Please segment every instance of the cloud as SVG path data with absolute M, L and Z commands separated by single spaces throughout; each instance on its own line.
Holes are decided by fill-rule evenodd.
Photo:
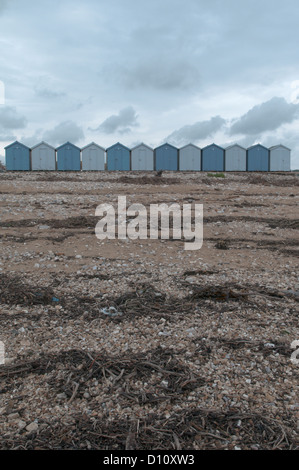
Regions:
M 42 98 L 50 99 L 54 99 L 59 98 L 66 96 L 66 93 L 62 92 L 57 92 L 48 88 L 36 88 L 35 91 L 36 95 Z
M 53 99 L 60 98 L 67 95 L 65 94 L 67 93 L 57 90 L 57 80 L 56 80 L 52 77 L 47 75 L 43 75 L 39 77 L 37 83 L 34 88 L 34 90 L 37 96 L 42 98 L 49 99 Z
M 224 142 L 220 142 L 219 145 L 224 148 L 237 144 L 245 148 L 247 148 L 251 146 L 259 143 L 267 147 L 266 142 L 266 141 L 261 134 L 256 134 L 258 135 L 250 136 L 246 136 L 241 138 L 233 139 L 229 141 L 225 140 L 222 141 Z
M 213 134 L 222 128 L 222 127 L 227 121 L 220 116 L 215 116 L 205 121 L 200 121 L 195 123 L 191 125 L 187 125 L 175 131 L 166 138 L 167 141 L 172 142 L 177 145 L 183 145 L 192 142 L 194 143 L 206 138 Z
M 30 148 L 42 141 L 43 139 L 42 140 L 43 129 L 39 128 L 41 129 L 37 129 L 32 136 L 22 136 L 20 139 L 21 142 Z
M 112 115 L 104 121 L 95 129 L 90 130 L 96 131 L 103 132 L 101 133 L 111 134 L 117 131 L 121 133 L 127 133 L 131 131 L 131 127 L 138 127 L 137 116 L 136 112 L 132 106 L 127 106 L 129 107 L 124 108 L 116 115 Z
M 273 97 L 272 99 L 259 105 L 257 105 L 252 108 L 245 114 L 235 121 L 231 126 L 229 130 L 230 135 L 240 134 L 249 135 L 258 135 L 266 131 L 278 129 L 283 124 L 292 122 L 299 117 L 299 104 L 288 103 L 284 98 L 278 97 Z
M 67 141 L 74 143 L 79 141 L 84 138 L 84 134 L 82 128 L 72 121 L 68 120 L 70 121 L 65 121 L 59 124 L 51 130 L 45 131 L 41 139 L 50 143 L 49 144 L 53 145 L 57 145 L 62 144 Z
M 87 138 L 93 139 L 94 132 L 85 131 L 85 122 L 94 127 L 102 139 L 124 134 L 124 140 L 139 140 L 156 145 L 169 133 L 181 143 L 196 142 L 208 133 L 216 143 L 247 138 L 249 142 L 266 138 L 264 129 L 275 126 L 292 118 L 291 83 L 299 79 L 299 67 L 296 61 L 299 35 L 298 23 L 299 5 L 298 0 L 289 0 L 287 9 L 281 0 L 252 0 L 245 6 L 236 0 L 219 1 L 189 0 L 187 5 L 179 0 L 141 2 L 137 0 L 102 2 L 91 0 L 84 2 L 77 0 L 61 2 L 54 0 L 25 2 L 21 0 L 0 1 L 0 18 L 5 18 L 1 25 L 1 79 L 7 86 L 7 105 L 16 106 L 18 117 L 26 116 L 29 125 L 20 133 L 17 128 L 4 128 L 0 123 L 0 137 L 34 137 L 36 129 L 43 127 L 39 140 L 45 135 L 50 144 L 52 138 L 63 143 L 67 137 L 57 124 L 70 121 L 81 126 Z M 203 129 L 213 115 L 229 119 L 214 137 Z M 284 97 L 287 119 L 284 118 L 282 101 L 277 100 L 276 108 L 266 120 L 261 116 L 264 105 L 271 97 Z M 120 110 L 131 104 L 142 118 L 133 113 L 123 120 Z M 258 103 L 262 103 L 260 113 L 242 116 Z M 296 125 L 295 121 L 279 127 L 279 132 Z M 68 137 L 77 140 L 76 131 Z M 269 129 L 267 133 L 278 134 Z
M 3 142 L 13 141 L 16 140 L 16 136 L 10 132 L 17 129 L 21 129 L 26 127 L 27 123 L 27 119 L 19 114 L 14 107 L 6 106 L 0 106 L 0 141 Z
M 120 76 L 125 86 L 131 89 L 139 88 L 166 91 L 171 91 L 178 90 L 185 91 L 199 86 L 200 74 L 197 66 L 186 60 L 178 60 L 173 57 L 166 56 L 159 59 L 152 60 L 149 62 L 139 63 L 128 68 L 124 68 Z
M 7 134 L 3 134 L 0 128 L 0 141 L 3 142 L 15 141 L 17 139 L 15 135 Z
M 7 0 L 0 0 L 0 13 L 6 8 L 7 4 Z
M 9 106 L 0 106 L 0 132 L 2 127 L 2 129 L 20 129 L 26 127 L 27 123 L 27 121 L 25 117 L 18 114 L 16 110 L 16 108 Z

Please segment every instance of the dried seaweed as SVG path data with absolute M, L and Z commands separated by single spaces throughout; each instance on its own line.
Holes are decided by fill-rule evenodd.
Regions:
M 191 300 L 200 299 L 210 299 L 218 302 L 231 301 L 248 301 L 248 293 L 242 289 L 241 292 L 239 287 L 238 290 L 234 289 L 224 286 L 199 286 L 195 285 L 197 286 L 193 286 L 193 291 L 187 298 Z
M 0 299 L 1 303 L 5 303 L 9 305 L 29 305 L 48 304 L 53 303 L 54 293 L 50 287 L 46 287 L 34 286 L 28 284 L 19 276 L 10 276 L 6 274 L 0 274 Z
M 294 415 L 286 415 L 282 421 L 255 413 L 243 412 L 236 408 L 227 410 L 205 409 L 193 405 L 165 416 L 156 414 L 156 407 L 161 401 L 180 402 L 184 399 L 184 394 L 202 386 L 206 380 L 196 375 L 179 362 L 180 351 L 175 352 L 158 347 L 154 350 L 136 354 L 128 353 L 122 356 L 109 356 L 106 351 L 95 351 L 73 350 L 63 351 L 58 354 L 41 354 L 39 358 L 32 361 L 24 360 L 12 366 L 2 366 L 0 373 L 0 380 L 4 385 L 3 390 L 9 391 L 12 386 L 16 388 L 20 381 L 33 374 L 50 374 L 48 381 L 53 393 L 65 395 L 65 403 L 69 404 L 82 399 L 84 389 L 94 378 L 108 386 L 109 390 L 124 408 L 135 404 L 149 407 L 148 418 L 112 419 L 104 413 L 100 403 L 93 401 L 93 410 L 99 409 L 98 419 L 93 419 L 84 414 L 73 416 L 72 423 L 67 426 L 55 418 L 50 422 L 39 420 L 44 428 L 37 432 L 19 434 L 12 437 L 2 435 L 1 444 L 2 449 L 79 449 L 84 448 L 97 449 L 122 450 L 132 448 L 137 450 L 176 449 L 234 449 L 237 445 L 244 449 L 274 449 L 287 450 L 296 449 L 298 445 L 293 430 L 296 424 Z M 244 338 L 222 340 L 222 346 L 237 348 L 254 345 Z M 137 381 L 142 381 L 145 385 L 141 388 L 134 386 Z M 167 385 L 161 386 L 162 379 Z
M 113 180 L 114 183 L 131 184 L 142 185 L 146 184 L 157 185 L 167 185 L 180 184 L 180 182 L 179 178 L 165 178 L 160 175 L 155 174 L 151 176 L 134 177 L 126 176 L 122 176 L 116 180 Z
M 249 175 L 246 179 L 246 183 L 267 186 L 288 187 L 299 186 L 299 181 L 298 177 L 294 174 L 288 174 L 280 173 L 280 175 L 284 177 L 282 178 L 275 178 L 275 179 L 271 177 L 273 175 L 265 174 L 255 174 Z
M 44 422 L 46 429 L 38 433 L 13 437 L 2 436 L 2 449 L 51 450 L 70 450 L 83 449 L 106 450 L 195 450 L 233 450 L 237 448 L 244 450 L 298 450 L 298 443 L 292 431 L 295 418 L 288 415 L 281 421 L 256 413 L 246 413 L 236 409 L 227 411 L 212 409 L 204 409 L 200 408 L 182 409 L 177 413 L 173 413 L 167 418 L 151 413 L 145 418 L 107 420 L 103 419 L 94 420 L 85 415 L 77 415 L 72 424 L 66 426 L 58 420 L 50 423 Z

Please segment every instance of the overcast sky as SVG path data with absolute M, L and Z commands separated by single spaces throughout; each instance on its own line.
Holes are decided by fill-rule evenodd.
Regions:
M 0 124 L 0 155 L 4 156 L 4 146 L 18 139 L 30 147 L 44 140 L 55 147 L 69 140 L 81 147 L 93 141 L 106 148 L 119 141 L 130 147 L 142 142 L 155 147 L 166 141 L 180 147 L 190 142 L 202 147 L 213 142 L 225 147 L 236 142 L 246 147 L 258 142 L 268 146 L 282 143 L 292 149 L 292 169 L 299 167 L 299 0 L 39 0 L 0 0 Z

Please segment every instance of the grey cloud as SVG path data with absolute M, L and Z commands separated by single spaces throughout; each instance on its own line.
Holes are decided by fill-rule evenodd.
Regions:
M 26 127 L 27 123 L 27 121 L 25 117 L 18 114 L 16 108 L 9 106 L 0 106 L 0 129 L 20 129 Z
M 43 132 L 43 129 L 37 129 L 33 135 L 31 136 L 22 136 L 20 140 L 21 142 L 29 147 L 31 147 L 43 140 L 42 136 Z
M 38 77 L 36 85 L 34 86 L 34 90 L 37 96 L 42 98 L 49 99 L 53 99 L 60 98 L 67 95 L 66 94 L 66 93 L 59 90 L 57 90 L 58 86 L 58 80 L 54 78 L 54 77 L 50 75 L 45 74 Z
M 51 130 L 45 131 L 41 139 L 50 143 L 48 144 L 57 145 L 62 144 L 67 141 L 71 141 L 73 143 L 77 142 L 84 138 L 84 134 L 82 128 L 72 121 L 64 121 Z
M 6 8 L 7 4 L 7 0 L 0 0 L 0 13 Z
M 136 112 L 132 106 L 127 106 L 129 107 L 124 108 L 116 115 L 112 115 L 104 121 L 95 129 L 90 130 L 96 131 L 103 132 L 101 133 L 111 134 L 117 131 L 121 133 L 127 133 L 131 131 L 131 127 L 138 127 L 137 116 Z
M 129 68 L 124 68 L 121 74 L 121 79 L 127 88 L 134 89 L 137 87 L 142 88 L 155 89 L 163 91 L 171 91 L 178 90 L 185 91 L 199 86 L 200 74 L 197 66 L 186 60 L 176 60 L 172 57 L 162 57 L 153 61 L 135 64 L 134 64 Z
M 283 124 L 292 122 L 299 117 L 299 104 L 288 103 L 284 98 L 274 97 L 272 99 L 259 105 L 257 105 L 252 108 L 245 114 L 235 121 L 231 126 L 229 130 L 230 135 L 238 134 L 251 135 L 259 135 L 263 132 L 277 129 Z
M 191 142 L 195 143 L 210 136 L 222 128 L 222 127 L 227 121 L 220 116 L 215 116 L 210 119 L 205 121 L 200 121 L 195 123 L 191 125 L 187 125 L 175 131 L 166 138 L 166 140 L 173 143 L 177 145 L 183 145 Z
M 273 145 L 282 144 L 286 146 L 292 150 L 292 153 L 296 154 L 298 157 L 299 146 L 298 137 L 298 133 L 297 129 L 283 129 L 282 132 L 277 135 L 270 135 L 263 139 L 263 141 L 264 145 L 268 147 Z M 298 166 L 299 164 L 299 159 L 297 164 Z
M 168 5 L 166 18 L 158 15 L 154 20 L 132 28 L 128 40 L 128 48 L 133 52 L 120 67 L 119 78 L 128 89 L 134 89 L 138 88 L 152 90 L 170 91 L 177 90 L 183 91 L 198 87 L 198 83 L 201 78 L 200 69 L 201 65 L 200 54 L 204 41 L 203 24 L 199 29 L 194 18 L 190 18 L 190 13 L 187 14 L 188 18 L 187 24 L 181 19 L 186 13 L 182 7 L 179 14 L 175 14 L 171 21 L 169 17 L 171 10 Z
M 0 130 L 0 141 L 3 142 L 7 142 L 14 141 L 16 140 L 16 136 L 15 135 L 7 134 L 3 133 L 1 129 Z
M 22 102 L 22 111 L 30 123 L 24 134 L 34 135 L 35 129 L 43 126 L 46 136 L 59 133 L 59 128 L 53 129 L 58 124 L 69 119 L 79 123 L 89 122 L 99 109 L 106 114 L 94 126 L 105 132 L 129 132 L 137 129 L 130 124 L 117 125 L 112 121 L 119 120 L 118 111 L 128 103 L 133 105 L 144 118 L 145 125 L 142 141 L 160 143 L 161 128 L 167 129 L 162 136 L 173 133 L 182 142 L 197 141 L 196 126 L 184 126 L 197 120 L 206 121 L 212 115 L 231 116 L 231 105 L 235 111 L 236 120 L 227 123 L 227 134 L 221 137 L 223 141 L 247 137 L 251 142 L 258 138 L 265 127 L 264 119 L 260 123 L 250 115 L 245 118 L 239 110 L 243 95 L 250 103 L 246 111 L 253 107 L 256 97 L 263 96 L 266 88 L 272 97 L 280 94 L 276 91 L 280 83 L 287 101 L 288 83 L 298 79 L 298 23 L 299 0 L 289 0 L 287 9 L 281 0 L 252 0 L 245 5 L 237 0 L 220 1 L 188 0 L 188 7 L 180 0 L 153 0 L 149 2 L 112 0 L 103 8 L 102 2 L 94 0 L 66 2 L 55 0 L 25 2 L 21 0 L 0 1 L 0 18 L 7 18 L 1 26 L 1 80 L 9 85 L 7 96 L 12 107 Z M 202 103 L 203 114 L 198 117 L 193 115 L 198 103 Z M 12 128 L 0 130 L 0 134 L 7 136 L 18 132 Z M 280 119 L 280 106 L 268 120 Z M 209 110 L 209 103 L 216 103 L 219 108 L 215 111 Z M 164 119 L 165 115 L 171 116 L 171 125 Z M 74 106 L 78 103 L 85 104 L 79 109 Z M 91 94 L 94 98 L 89 104 L 87 100 Z M 118 103 L 115 112 L 110 106 Z M 63 131 L 60 139 L 66 141 Z M 260 103 L 267 99 L 257 98 Z M 23 29 L 26 23 L 26 35 Z
M 53 90 L 46 88 L 36 88 L 35 91 L 37 96 L 47 99 L 53 99 L 60 98 L 67 95 L 63 92 L 57 92 Z

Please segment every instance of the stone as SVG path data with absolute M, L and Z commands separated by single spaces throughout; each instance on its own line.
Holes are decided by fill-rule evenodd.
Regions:
M 30 424 L 26 426 L 26 430 L 30 433 L 32 432 L 36 432 L 38 429 L 38 424 L 35 422 L 34 422 L 30 423 Z
M 10 421 L 14 421 L 20 417 L 19 415 L 20 414 L 16 412 L 14 413 L 9 414 L 7 418 L 9 422 Z
M 61 400 L 65 400 L 67 399 L 67 395 L 63 392 L 64 393 L 61 393 L 57 395 L 57 399 Z
M 26 426 L 26 422 L 22 420 L 19 420 L 17 424 L 19 429 L 21 430 L 25 428 Z
M 197 278 L 193 276 L 190 276 L 186 277 L 185 281 L 189 283 L 195 283 L 197 280 Z

